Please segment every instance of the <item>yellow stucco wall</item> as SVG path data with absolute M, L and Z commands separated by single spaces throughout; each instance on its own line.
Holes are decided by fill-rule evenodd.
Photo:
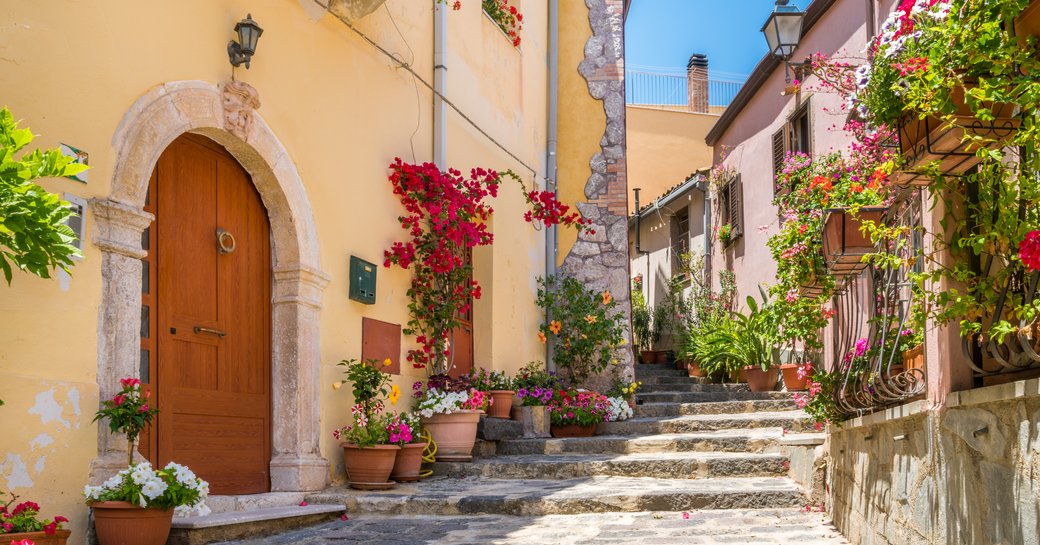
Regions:
M 602 101 L 596 100 L 589 94 L 587 82 L 578 71 L 578 66 L 584 58 L 584 49 L 587 41 L 592 35 L 588 11 L 584 2 L 560 1 L 559 6 L 559 26 L 560 30 L 559 61 L 558 170 L 558 197 L 560 201 L 573 207 L 577 202 L 587 201 L 584 189 L 591 172 L 590 161 L 595 154 L 600 152 L 600 142 L 606 126 L 606 118 Z M 577 239 L 576 230 L 560 228 L 558 238 L 558 263 L 562 263 Z
M 340 453 L 329 432 L 345 422 L 350 399 L 346 389 L 335 392 L 328 385 L 342 377 L 336 361 L 360 356 L 362 316 L 402 324 L 406 321 L 407 271 L 379 268 L 377 304 L 368 307 L 348 300 L 347 266 L 350 254 L 381 263 L 383 250 L 404 234 L 395 220 L 402 210 L 387 181 L 387 164 L 397 156 L 422 162 L 432 158 L 432 93 L 330 15 L 315 19 L 312 0 L 180 0 L 176 2 L 60 1 L 5 4 L 0 34 L 0 101 L 42 137 L 35 143 L 46 148 L 64 142 L 90 153 L 89 183 L 47 179 L 45 188 L 86 198 L 108 196 L 115 159 L 115 129 L 136 99 L 159 83 L 201 79 L 217 85 L 231 76 L 225 49 L 235 22 L 250 12 L 264 29 L 251 70 L 237 70 L 237 77 L 259 90 L 259 112 L 292 157 L 304 183 L 317 226 L 322 268 L 331 277 L 321 313 L 321 452 L 341 473 Z M 97 405 L 98 318 L 101 282 L 100 251 L 87 241 L 84 257 L 67 283 L 17 274 L 11 287 L 0 286 L 0 314 L 6 317 L 0 336 L 0 428 L 0 487 L 44 503 L 45 515 L 64 514 L 73 520 L 74 543 L 82 543 L 86 512 L 79 495 L 96 451 L 96 426 L 90 422 Z M 542 176 L 544 165 L 546 105 L 546 3 L 524 2 L 524 44 L 518 52 L 482 13 L 478 2 L 463 2 L 463 10 L 449 13 L 448 97 L 494 138 Z M 494 205 L 495 246 L 477 251 L 475 276 L 483 285 L 484 298 L 475 305 L 477 365 L 512 371 L 531 360 L 544 358 L 544 348 L 533 335 L 541 316 L 534 302 L 535 278 L 544 271 L 543 234 L 522 221 L 523 199 L 518 187 L 507 185 Z M 561 155 L 582 160 L 560 160 L 561 179 L 568 180 L 564 199 L 577 201 L 604 126 L 602 106 L 590 98 L 575 67 L 589 31 L 585 6 L 579 2 L 561 2 L 562 37 L 569 60 L 562 62 Z M 358 22 L 356 26 L 432 82 L 433 1 L 388 0 L 386 6 Z M 530 182 L 535 176 L 453 112 L 448 117 L 448 163 L 465 171 L 474 165 L 513 170 Z M 405 391 L 425 374 L 404 364 L 398 382 Z M 88 213 L 86 235 L 92 237 L 93 223 Z
M 692 172 L 710 167 L 712 163 L 712 147 L 705 145 L 705 137 L 719 116 L 713 115 L 642 107 L 628 106 L 626 110 L 628 184 L 630 188 L 639 187 L 642 206 L 648 204 L 671 188 L 684 182 Z M 629 199 L 629 212 L 634 210 L 634 199 Z

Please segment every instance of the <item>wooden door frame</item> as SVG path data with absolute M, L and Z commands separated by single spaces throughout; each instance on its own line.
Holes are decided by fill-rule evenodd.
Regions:
M 320 402 L 320 316 L 322 296 L 330 278 L 321 271 L 315 221 L 303 183 L 287 151 L 255 109 L 260 103 L 255 91 L 242 82 L 229 82 L 218 86 L 197 80 L 162 84 L 145 93 L 129 108 L 113 139 L 118 151 L 109 197 L 91 200 L 93 244 L 101 254 L 102 283 L 98 332 L 98 394 L 105 400 L 119 391 L 119 378 L 139 375 L 142 258 L 141 235 L 154 218 L 143 209 L 148 180 L 160 155 L 172 141 L 185 132 L 194 132 L 210 138 L 228 150 L 249 173 L 266 208 L 272 228 L 273 259 L 272 336 L 272 428 L 271 491 L 313 491 L 325 488 L 331 466 L 321 453 Z M 98 484 L 125 467 L 126 445 L 122 437 L 110 433 L 106 426 L 98 426 L 98 453 L 91 465 L 91 483 Z

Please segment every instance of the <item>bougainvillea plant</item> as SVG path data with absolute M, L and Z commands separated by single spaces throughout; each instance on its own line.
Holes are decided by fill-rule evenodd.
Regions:
M 515 47 L 519 47 L 521 40 L 520 34 L 523 24 L 523 15 L 510 0 L 482 0 L 482 7 L 484 11 L 491 19 L 495 21 L 511 40 Z
M 407 359 L 416 368 L 429 368 L 432 374 L 447 373 L 451 363 L 451 332 L 460 325 L 459 316 L 469 311 L 473 300 L 481 298 L 481 287 L 472 277 L 471 250 L 492 244 L 494 238 L 487 225 L 494 210 L 488 201 L 496 197 L 504 176 L 517 182 L 533 207 L 524 217 L 530 222 L 538 221 L 546 224 L 572 226 L 580 230 L 587 230 L 590 222 L 557 201 L 551 193 L 527 191 L 521 178 L 511 171 L 500 172 L 482 168 L 472 169 L 467 177 L 454 168 L 442 172 L 434 163 L 408 164 L 397 158 L 390 166 L 390 181 L 407 213 L 397 219 L 409 235 L 409 240 L 396 242 L 384 254 L 384 267 L 396 265 L 414 272 L 408 290 L 409 320 L 403 333 L 415 336 L 419 347 L 408 351 Z M 532 202 L 532 193 L 537 193 L 537 207 Z

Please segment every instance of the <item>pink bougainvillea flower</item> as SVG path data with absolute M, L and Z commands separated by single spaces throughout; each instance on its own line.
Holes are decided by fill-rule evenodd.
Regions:
M 1019 245 L 1020 257 L 1025 267 L 1033 271 L 1040 270 L 1040 230 L 1035 230 L 1028 233 Z
M 340 519 L 341 521 L 345 521 L 349 520 L 349 519 L 348 515 L 344 513 L 340 515 Z
M 310 504 L 306 501 L 301 501 L 299 505 L 299 506 L 304 507 L 308 506 Z
M 687 512 L 683 512 L 682 514 L 682 518 L 685 520 L 689 520 L 690 516 L 691 515 Z

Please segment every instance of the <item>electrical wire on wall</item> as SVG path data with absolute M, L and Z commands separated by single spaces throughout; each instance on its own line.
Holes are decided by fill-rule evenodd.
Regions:
M 460 117 L 480 133 L 487 140 L 506 154 L 518 164 L 531 173 L 536 183 L 540 180 L 547 185 L 549 181 L 535 169 L 491 135 L 445 95 L 437 91 L 434 86 L 417 73 L 410 62 L 406 62 L 402 59 L 400 54 L 389 51 L 355 26 L 344 17 L 331 12 L 320 0 L 313 1 L 339 20 L 348 28 L 398 66 L 411 74 L 415 83 L 421 84 L 438 97 Z M 394 22 L 395 29 L 398 26 Z M 416 131 L 418 131 L 418 121 Z

